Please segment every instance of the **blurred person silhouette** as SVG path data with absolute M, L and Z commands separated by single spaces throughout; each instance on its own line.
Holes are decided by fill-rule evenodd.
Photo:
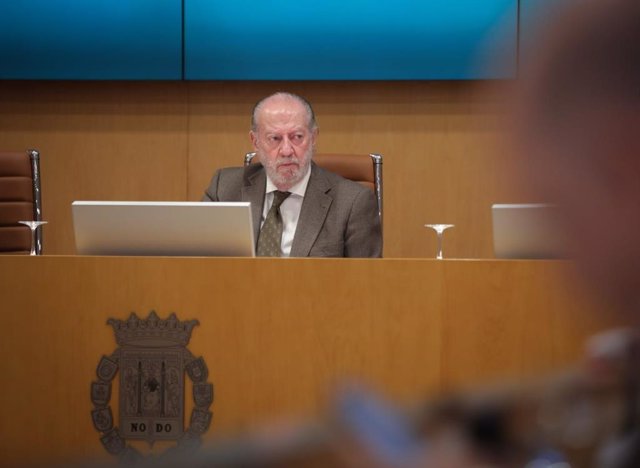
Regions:
M 622 325 L 632 326 L 627 330 L 607 333 L 596 337 L 589 343 L 587 358 L 593 372 L 607 373 L 625 360 L 629 392 L 625 422 L 614 437 L 602 447 L 596 467 L 640 467 L 640 447 L 638 390 L 640 375 L 640 353 L 638 349 L 638 326 L 640 322 L 640 3 L 636 0 L 587 0 L 573 3 L 545 33 L 544 43 L 532 55 L 531 63 L 521 70 L 515 109 L 515 142 L 523 162 L 522 167 L 534 193 L 558 205 L 561 215 L 557 220 L 568 241 L 569 255 L 575 259 L 579 273 L 592 291 L 606 301 Z
M 624 314 L 624 322 L 640 323 L 640 3 L 636 0 L 588 0 L 576 2 L 548 32 L 545 43 L 536 51 L 530 65 L 522 70 L 516 112 L 517 127 L 515 134 L 519 153 L 524 156 L 526 176 L 539 195 L 558 204 L 562 214 L 559 221 L 568 238 L 571 257 L 575 258 L 586 281 L 619 311 Z

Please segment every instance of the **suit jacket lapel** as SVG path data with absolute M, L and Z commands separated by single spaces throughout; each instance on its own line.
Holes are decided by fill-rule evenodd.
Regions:
M 266 176 L 264 170 L 261 165 L 257 164 L 246 167 L 244 177 L 244 184 L 242 188 L 242 201 L 247 201 L 251 202 L 252 219 L 254 235 L 254 242 L 257 242 L 258 238 L 266 188 Z
M 308 256 L 311 249 L 322 228 L 333 199 L 327 193 L 331 187 L 330 183 L 319 168 L 312 162 L 311 176 L 308 183 L 292 245 L 291 254 L 292 257 L 304 257 Z

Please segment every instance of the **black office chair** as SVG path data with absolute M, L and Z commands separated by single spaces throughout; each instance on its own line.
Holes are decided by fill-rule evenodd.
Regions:
M 382 224 L 383 216 L 383 198 L 382 155 L 378 154 L 340 154 L 332 153 L 330 154 L 318 154 L 314 155 L 313 160 L 318 166 L 340 175 L 345 178 L 359 183 L 364 186 L 373 190 L 376 196 L 378 207 L 378 213 Z M 244 163 L 245 166 L 258 161 L 255 152 L 250 152 L 245 154 Z
M 0 152 L 0 253 L 29 253 L 31 249 L 31 235 L 28 227 L 18 223 L 18 221 L 42 221 L 42 213 L 39 156 L 39 152 L 35 150 L 30 150 L 23 152 Z M 40 226 L 36 231 L 36 238 L 35 251 L 37 255 L 42 255 L 42 229 Z

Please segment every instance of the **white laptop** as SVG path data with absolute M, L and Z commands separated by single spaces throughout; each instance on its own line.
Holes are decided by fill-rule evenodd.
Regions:
M 494 250 L 496 258 L 529 259 L 550 259 L 566 257 L 562 233 L 555 222 L 557 208 L 548 204 L 493 204 L 492 209 Z
M 255 249 L 250 202 L 149 202 L 75 201 L 72 206 L 76 248 L 78 254 L 87 255 L 223 256 L 255 256 Z

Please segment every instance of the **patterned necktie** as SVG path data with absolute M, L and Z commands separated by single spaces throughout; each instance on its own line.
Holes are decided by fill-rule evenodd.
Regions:
M 275 191 L 272 205 L 269 211 L 261 229 L 258 240 L 257 252 L 257 256 L 274 257 L 280 257 L 282 254 L 281 246 L 283 227 L 283 221 L 279 210 L 280 206 L 290 194 L 290 192 Z

